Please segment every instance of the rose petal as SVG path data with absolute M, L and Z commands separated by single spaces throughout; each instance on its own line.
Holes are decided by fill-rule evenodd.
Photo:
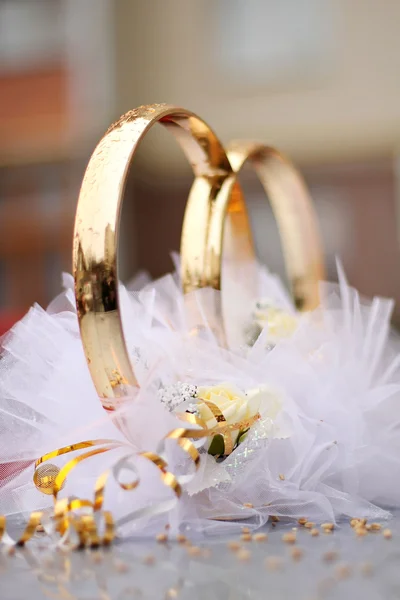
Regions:
M 235 403 L 231 403 L 231 405 L 226 408 L 223 412 L 225 418 L 228 423 L 231 424 L 237 422 L 237 407 Z
M 237 423 L 242 420 L 253 415 L 248 414 L 248 404 L 244 403 L 243 404 L 243 405 L 237 407 L 235 418 L 235 422 Z

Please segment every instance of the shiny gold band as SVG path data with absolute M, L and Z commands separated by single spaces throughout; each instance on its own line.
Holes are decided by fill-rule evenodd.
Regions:
M 106 133 L 94 151 L 87 167 L 80 192 L 75 222 L 73 264 L 78 314 L 83 345 L 94 384 L 105 408 L 112 410 L 117 406 L 117 399 L 127 395 L 129 386 L 138 386 L 129 358 L 123 334 L 119 310 L 117 254 L 119 233 L 119 221 L 127 172 L 138 145 L 150 127 L 159 122 L 172 132 L 180 144 L 192 166 L 195 178 L 189 197 L 189 204 L 196 207 L 194 235 L 188 244 L 190 251 L 185 253 L 183 268 L 183 281 L 185 290 L 208 284 L 210 276 L 206 271 L 208 266 L 201 244 L 215 207 L 225 206 L 228 202 L 219 200 L 220 196 L 231 198 L 232 189 L 236 189 L 236 200 L 244 214 L 241 221 L 246 220 L 244 201 L 224 149 L 212 130 L 199 117 L 184 109 L 163 104 L 156 104 L 138 108 L 123 115 Z
M 240 142 L 232 142 L 227 148 L 229 160 L 234 171 L 239 174 L 245 163 L 249 162 L 255 170 L 270 201 L 278 226 L 285 258 L 286 268 L 291 287 L 292 296 L 298 310 L 305 311 L 315 309 L 319 302 L 318 283 L 325 275 L 324 259 L 317 218 L 310 195 L 301 175 L 291 162 L 276 149 L 254 142 Z
M 323 261 L 316 220 L 306 188 L 297 170 L 277 151 L 259 144 L 236 144 L 230 148 L 228 157 L 222 145 L 211 129 L 198 117 L 185 109 L 162 104 L 139 107 L 123 115 L 106 133 L 94 151 L 87 167 L 80 192 L 75 222 L 73 264 L 78 315 L 83 344 L 91 375 L 104 407 L 111 410 L 117 407 L 118 399 L 128 394 L 129 387 L 139 387 L 125 345 L 119 309 L 117 260 L 120 215 L 127 172 L 138 145 L 148 130 L 158 121 L 173 133 L 191 163 L 195 178 L 189 195 L 182 233 L 181 247 L 183 288 L 185 292 L 201 287 L 210 286 L 220 290 L 224 230 L 226 234 L 224 254 L 237 271 L 243 263 L 254 262 L 255 252 L 244 198 L 235 176 L 247 160 L 253 164 L 269 196 L 279 227 L 289 275 L 296 304 L 302 310 L 314 308 L 318 301 L 317 282 L 323 275 Z M 248 280 L 248 297 L 254 296 L 256 291 Z
M 234 142 L 228 148 L 228 158 L 235 173 L 239 174 L 245 163 L 249 162 L 255 169 L 270 201 L 278 225 L 294 302 L 299 310 L 310 310 L 318 306 L 318 283 L 324 276 L 324 262 L 316 215 L 306 186 L 300 174 L 290 161 L 275 149 L 253 142 Z M 255 253 L 248 218 L 241 191 L 237 184 L 230 178 L 226 183 L 225 190 L 216 199 L 206 228 L 195 237 L 198 207 L 195 203 L 195 198 L 189 199 L 183 226 L 181 248 L 182 264 L 193 263 L 193 241 L 196 237 L 197 255 L 204 256 L 202 286 L 210 286 L 221 290 L 222 252 L 233 270 L 239 273 L 241 264 L 255 261 Z M 248 297 L 256 297 L 257 278 L 247 271 L 249 277 L 246 283 Z M 191 290 L 184 280 L 184 291 Z M 230 225 L 226 223 L 226 216 L 230 216 Z

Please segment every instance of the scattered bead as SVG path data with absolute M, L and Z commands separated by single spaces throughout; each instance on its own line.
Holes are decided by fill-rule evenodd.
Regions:
M 188 540 L 186 536 L 182 534 L 178 534 L 176 538 L 176 539 L 179 544 L 184 544 L 188 542 Z
M 227 545 L 228 549 L 234 552 L 237 552 L 241 547 L 240 543 L 236 541 L 231 541 L 227 543 Z
M 177 589 L 175 588 L 170 588 L 166 593 L 166 599 L 178 598 L 178 593 L 179 593 Z
M 159 543 L 163 543 L 167 542 L 168 538 L 167 534 L 163 533 L 161 533 L 156 536 L 156 541 Z
M 283 561 L 281 557 L 278 557 L 270 556 L 266 558 L 265 563 L 266 568 L 271 571 L 277 571 L 282 569 L 283 565 Z
M 298 528 L 296 527 L 292 527 L 292 531 L 293 531 L 297 532 L 298 530 Z
M 274 515 L 270 517 L 272 522 L 272 523 L 276 523 L 280 521 L 280 518 L 278 516 L 274 516 Z
M 196 546 L 189 546 L 187 549 L 187 554 L 188 552 L 189 556 L 200 556 L 202 553 L 201 548 Z
M 359 523 L 359 519 L 351 519 L 350 521 L 350 525 L 352 528 L 356 527 Z
M 241 548 L 237 551 L 236 555 L 237 559 L 243 562 L 245 562 L 249 561 L 251 557 L 251 553 L 248 549 L 242 548 Z
M 335 572 L 336 577 L 341 580 L 349 578 L 351 575 L 351 570 L 350 566 L 344 563 L 342 563 L 336 567 Z
M 319 536 L 319 530 L 316 528 L 312 528 L 310 531 L 311 536 L 315 537 Z
M 371 523 L 370 526 L 370 530 L 373 531 L 380 531 L 382 527 L 381 524 L 377 523 Z
M 241 540 L 247 542 L 252 541 L 252 535 L 249 533 L 243 533 L 241 536 Z
M 334 528 L 334 523 L 323 523 L 322 525 L 321 523 L 321 528 L 326 532 L 332 532 Z
M 338 552 L 331 550 L 332 551 L 328 551 L 323 554 L 323 560 L 328 563 L 333 562 L 337 560 L 339 556 Z
M 373 573 L 373 567 L 371 563 L 367 562 L 361 564 L 360 568 L 362 575 L 366 576 L 367 577 L 371 576 Z
M 361 526 L 358 526 L 354 528 L 354 531 L 357 536 L 360 537 L 366 536 L 368 533 L 367 529 L 365 527 Z
M 254 534 L 253 539 L 256 542 L 260 542 L 267 541 L 268 539 L 268 537 L 266 533 L 261 533 L 263 532 Z
M 244 503 L 243 502 L 243 507 L 251 509 L 255 507 L 254 506 L 252 503 L 248 502 Z
M 282 482 L 283 481 L 285 480 L 285 475 L 281 473 L 280 475 L 279 473 L 279 478 Z
M 282 541 L 286 543 L 293 544 L 296 542 L 296 534 L 292 532 L 285 532 L 282 537 Z
M 386 539 L 391 539 L 392 537 L 392 533 L 390 529 L 387 528 L 383 530 L 383 537 Z
M 310 529 L 311 529 L 315 527 L 315 523 L 307 521 L 304 525 L 305 528 Z
M 292 548 L 290 553 L 293 560 L 297 562 L 298 561 L 300 561 L 303 556 L 303 550 L 296 546 Z
M 38 524 L 40 525 L 37 525 L 36 529 L 36 533 L 44 533 L 45 531 L 45 530 L 42 524 Z
M 250 533 L 250 531 L 249 527 L 243 527 L 242 529 L 242 533 Z
M 306 526 L 304 525 L 308 522 L 307 518 L 303 517 L 301 518 L 299 518 L 298 521 L 297 521 L 300 526 Z
M 364 519 L 355 518 L 350 520 L 350 524 L 352 528 L 361 527 L 365 527 L 367 523 L 367 519 L 364 518 Z
M 128 564 L 123 561 L 119 560 L 115 560 L 114 562 L 114 566 L 117 572 L 121 573 L 125 573 L 129 571 L 129 567 Z

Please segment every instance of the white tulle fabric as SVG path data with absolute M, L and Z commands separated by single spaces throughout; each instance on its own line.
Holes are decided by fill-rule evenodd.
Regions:
M 83 463 L 71 475 L 62 493 L 90 497 L 97 476 L 120 456 L 145 450 L 156 451 L 159 440 L 180 423 L 158 400 L 158 388 L 181 381 L 201 385 L 214 385 L 227 381 L 243 390 L 260 386 L 270 387 L 282 405 L 272 430 L 265 431 L 265 421 L 257 424 L 242 444 L 220 464 L 203 451 L 200 470 L 188 483 L 182 498 L 171 511 L 152 519 L 131 520 L 128 515 L 141 506 L 155 506 L 172 495 L 160 481 L 158 470 L 141 458 L 136 461 L 142 484 L 133 492 L 122 491 L 110 479 L 104 503 L 120 521 L 122 535 L 136 530 L 153 532 L 167 519 L 172 527 L 214 533 L 241 526 L 244 519 L 254 527 L 264 524 L 270 515 L 295 518 L 304 517 L 317 522 L 355 516 L 377 519 L 389 518 L 391 508 L 400 505 L 398 486 L 400 474 L 400 345 L 389 328 L 393 301 L 379 298 L 367 301 L 348 285 L 339 264 L 339 284 L 321 284 L 321 306 L 316 311 L 300 317 L 296 333 L 266 351 L 266 328 L 253 347 L 223 348 L 220 343 L 221 324 L 215 316 L 221 300 L 219 292 L 205 288 L 183 297 L 177 276 L 168 276 L 146 285 L 140 292 L 120 287 L 124 327 L 128 348 L 142 389 L 132 394 L 114 419 L 104 413 L 89 375 L 81 345 L 70 276 L 64 276 L 65 291 L 45 311 L 36 305 L 4 338 L 0 366 L 0 447 L 3 478 L 0 484 L 0 513 L 9 514 L 51 506 L 51 498 L 39 494 L 32 482 L 32 461 L 44 453 L 67 444 L 100 437 L 125 442 L 127 446 Z M 290 312 L 295 311 L 280 283 L 264 269 L 260 269 L 260 295 L 270 297 Z M 180 453 L 169 449 L 169 462 L 174 473 L 193 468 Z M 244 323 L 237 323 L 238 334 Z M 70 456 L 57 463 L 61 466 Z

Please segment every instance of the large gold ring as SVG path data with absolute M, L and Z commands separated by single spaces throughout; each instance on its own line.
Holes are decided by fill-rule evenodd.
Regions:
M 138 108 L 127 113 L 109 128 L 93 152 L 86 170 L 80 192 L 76 215 L 74 235 L 73 266 L 78 316 L 84 349 L 93 381 L 104 407 L 111 410 L 117 407 L 118 400 L 127 394 L 130 387 L 138 385 L 125 343 L 120 316 L 118 293 L 118 272 L 117 259 L 120 215 L 127 173 L 139 143 L 146 133 L 158 121 L 173 133 L 191 164 L 195 178 L 189 196 L 189 205 L 195 207 L 195 225 L 190 242 L 191 251 L 185 254 L 182 277 L 185 289 L 195 288 L 208 283 L 205 253 L 199 252 L 214 209 L 227 205 L 233 189 L 236 190 L 236 202 L 242 214 L 241 222 L 248 223 L 244 200 L 223 146 L 210 128 L 196 115 L 184 109 L 164 104 L 155 104 Z M 251 239 L 248 238 L 248 253 L 252 252 Z

